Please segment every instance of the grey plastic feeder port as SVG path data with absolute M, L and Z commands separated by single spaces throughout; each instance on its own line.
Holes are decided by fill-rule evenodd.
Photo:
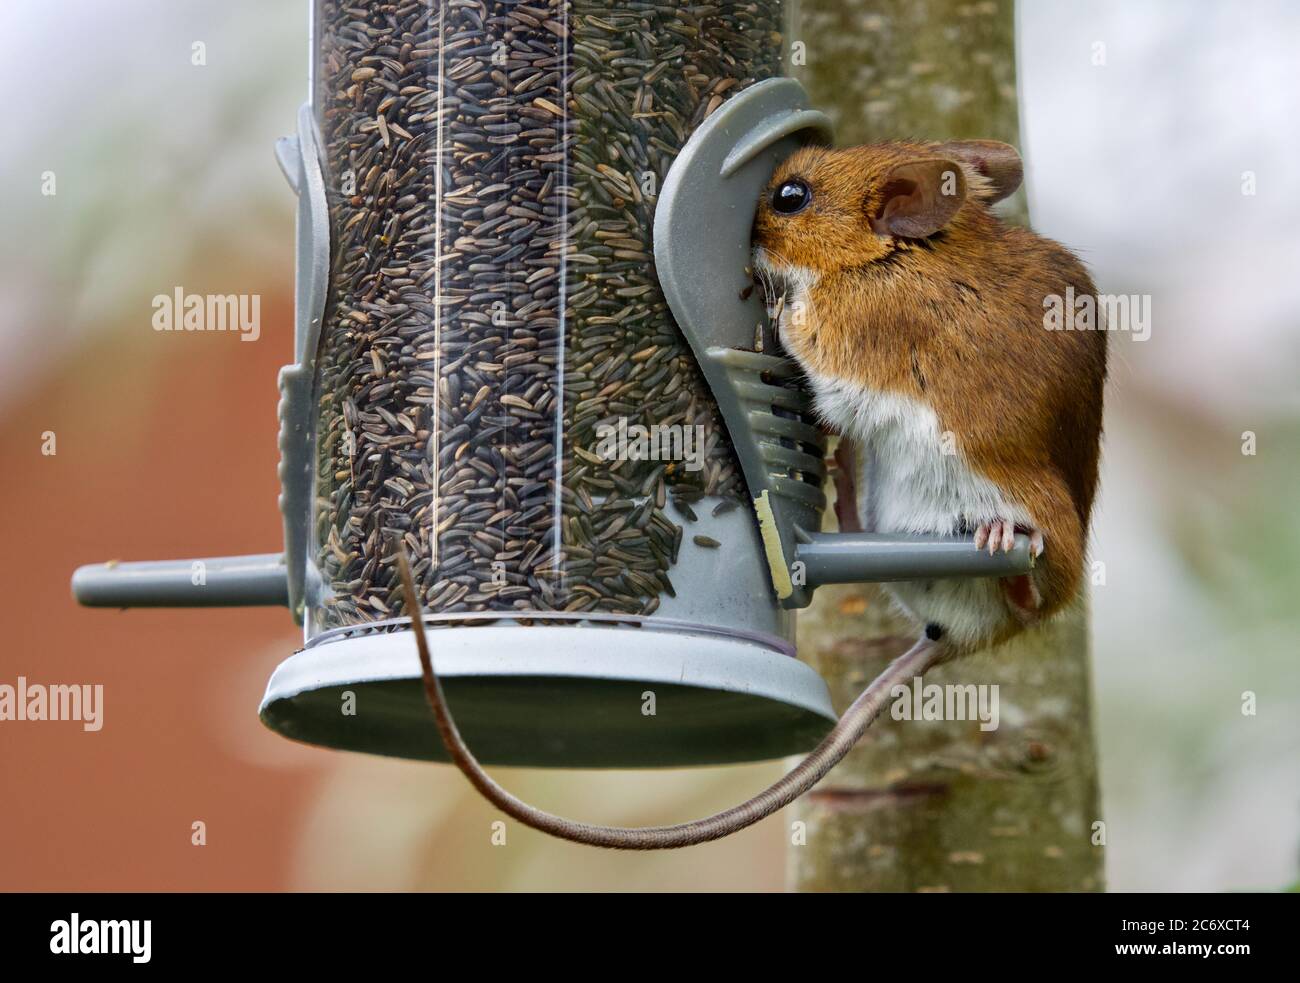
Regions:
M 791 376 L 795 368 L 783 359 L 746 350 L 763 312 L 756 299 L 738 300 L 737 281 L 748 262 L 750 229 L 758 194 L 777 162 L 806 140 L 829 141 L 827 120 L 809 109 L 797 82 L 777 80 L 754 85 L 715 110 L 684 146 L 661 191 L 654 231 L 656 268 L 671 309 L 691 343 L 720 408 L 756 510 L 713 511 L 714 501 L 701 502 L 672 574 L 676 597 L 665 596 L 652 617 L 549 611 L 429 614 L 432 653 L 460 729 L 482 761 L 493 764 L 568 767 L 643 767 L 740 762 L 794 754 L 811 749 L 836 720 L 825 683 L 795 655 L 795 612 L 822 583 L 1017 574 L 1030 566 L 1023 536 L 1012 554 L 987 557 L 969 542 L 821 533 L 823 440 L 800 393 L 771 383 Z M 312 105 L 299 113 L 297 136 L 280 141 L 275 152 L 298 199 L 295 361 L 281 370 L 280 437 L 284 552 L 260 556 L 96 565 L 78 570 L 71 585 L 78 602 L 97 607 L 283 604 L 308 628 L 305 646 L 274 671 L 259 712 L 268 727 L 290 738 L 328 747 L 421 759 L 446 760 L 422 691 L 417 650 L 404 619 L 321 630 L 311 618 L 330 598 L 330 586 L 309 560 L 313 530 L 314 464 L 318 422 L 314 388 L 330 270 L 330 229 L 323 161 Z
M 752 351 L 756 324 L 765 323 L 766 314 L 756 296 L 741 296 L 736 288 L 750 262 L 752 229 L 758 198 L 779 163 L 802 145 L 831 142 L 830 120 L 809 108 L 803 87 L 793 79 L 773 79 L 757 83 L 719 107 L 690 137 L 666 179 L 655 216 L 654 245 L 658 276 L 676 320 L 690 342 L 719 405 L 746 478 L 762 533 L 774 591 L 785 607 L 806 607 L 816 586 L 831 583 L 900 581 L 945 576 L 1005 576 L 1029 570 L 1028 537 L 1018 535 L 1014 551 L 989 557 L 966 540 L 821 532 L 825 444 L 806 398 L 782 384 L 797 371 L 788 358 Z

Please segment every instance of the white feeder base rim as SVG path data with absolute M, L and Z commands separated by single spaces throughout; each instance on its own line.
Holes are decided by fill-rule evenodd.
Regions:
M 432 627 L 429 634 L 433 658 L 462 737 L 484 764 L 543 767 L 629 768 L 721 764 L 770 759 L 805 752 L 816 745 L 836 721 L 825 682 L 809 667 L 781 651 L 750 638 L 686 629 L 649 631 L 613 626 L 538 626 L 524 634 L 518 624 Z M 415 642 L 409 630 L 357 635 L 317 644 L 295 653 L 274 671 L 259 711 L 266 726 L 292 739 L 339 749 L 435 761 L 449 760 L 425 698 Z

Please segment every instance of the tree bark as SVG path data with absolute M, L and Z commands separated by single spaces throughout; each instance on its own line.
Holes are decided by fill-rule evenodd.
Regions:
M 997 685 L 1000 726 L 986 733 L 976 721 L 894 720 L 888 710 L 844 762 L 795 807 L 794 820 L 806 824 L 789 849 L 788 880 L 797 891 L 1086 891 L 1103 889 L 1103 826 L 1100 830 L 1096 756 L 1091 720 L 1086 601 L 1047 625 L 1000 649 L 933 670 L 924 683 Z M 1014 5 L 1009 0 L 804 0 L 791 5 L 790 41 L 803 41 L 807 64 L 795 67 L 815 105 L 833 118 L 840 146 L 893 138 L 989 138 L 1018 145 Z M 894 614 L 879 589 L 868 586 L 823 587 L 799 621 L 799 652 L 828 680 L 837 709 L 843 709 L 888 662 L 914 640 L 914 629 Z M 1004 217 L 1025 220 L 1023 189 L 1005 205 Z

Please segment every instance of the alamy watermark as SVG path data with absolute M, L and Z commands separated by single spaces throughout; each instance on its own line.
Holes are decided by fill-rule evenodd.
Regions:
M 1049 330 L 1102 330 L 1131 332 L 1134 341 L 1146 341 L 1151 335 L 1151 295 L 1076 294 L 1073 287 L 1067 287 L 1065 295 L 1049 294 L 1044 297 L 1043 304 L 1044 311 L 1043 324 Z
M 0 684 L 0 722 L 15 721 L 81 721 L 86 732 L 97 732 L 103 727 L 103 684 L 52 684 L 29 683 L 25 676 L 19 676 L 16 685 Z
M 183 287 L 177 286 L 171 295 L 157 294 L 152 301 L 154 312 L 151 323 L 155 331 L 204 331 L 239 332 L 242 341 L 256 341 L 260 336 L 260 295 L 256 294 L 185 294 Z
M 81 919 L 78 912 L 72 912 L 69 919 L 51 922 L 50 952 L 54 954 L 129 954 L 135 964 L 149 963 L 151 956 L 151 920 Z
M 921 676 L 913 678 L 912 685 L 897 684 L 889 690 L 893 703 L 889 712 L 895 721 L 946 720 L 952 721 L 979 720 L 981 731 L 993 731 L 999 727 L 999 684 L 984 685 L 968 684 L 923 684 Z
M 702 425 L 655 424 L 648 427 L 638 424 L 629 424 L 625 417 L 620 417 L 616 424 L 601 424 L 596 429 L 597 437 L 596 454 L 604 460 L 659 461 L 683 462 L 686 471 L 695 472 L 704 468 L 706 454 L 705 429 Z

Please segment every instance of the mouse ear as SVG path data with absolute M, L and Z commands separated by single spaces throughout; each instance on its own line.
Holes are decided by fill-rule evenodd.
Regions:
M 942 143 L 936 147 L 936 151 L 959 160 L 988 181 L 988 188 L 979 195 L 990 203 L 1000 201 L 1014 192 L 1023 181 L 1023 163 L 1017 150 L 1009 144 L 988 140 L 965 140 Z
M 965 176 L 961 166 L 953 160 L 942 158 L 927 158 L 903 162 L 893 167 L 883 179 L 877 212 L 871 219 L 871 226 L 878 234 L 914 238 L 925 238 L 945 227 L 957 213 L 965 199 L 967 189 Z

